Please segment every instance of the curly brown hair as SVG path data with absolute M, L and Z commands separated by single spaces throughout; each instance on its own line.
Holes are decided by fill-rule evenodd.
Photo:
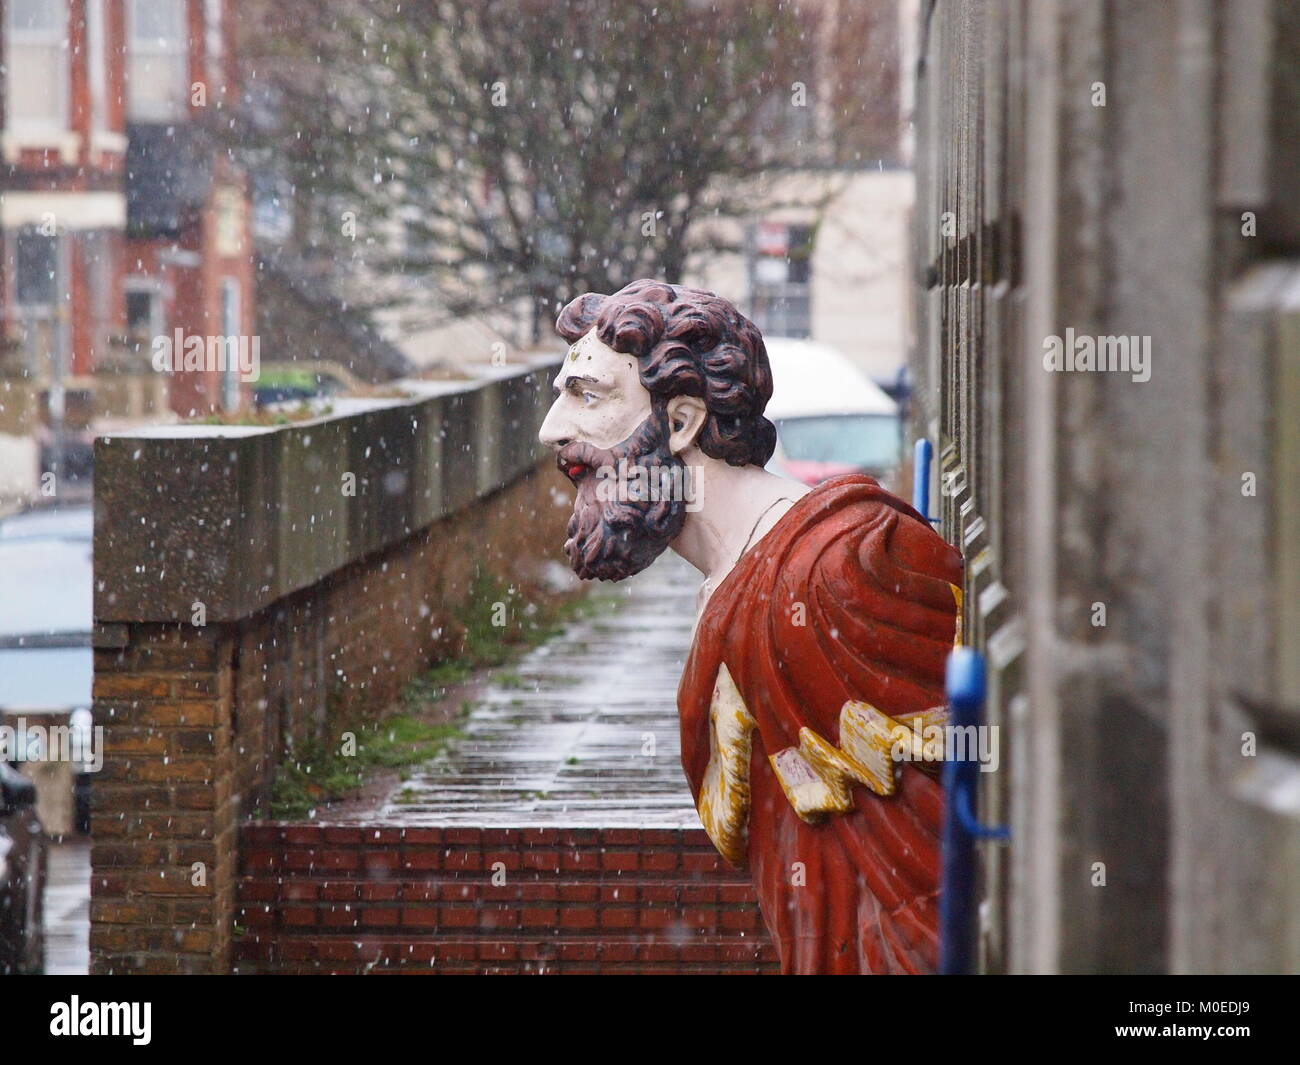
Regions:
M 660 408 L 678 394 L 702 397 L 709 415 L 697 441 L 704 454 L 734 466 L 765 465 L 775 449 L 776 427 L 763 414 L 772 393 L 772 376 L 761 332 L 729 301 L 710 292 L 643 278 L 610 295 L 586 293 L 568 303 L 557 318 L 556 329 L 568 342 L 575 342 L 594 328 L 598 339 L 615 351 L 637 357 L 640 380 Z

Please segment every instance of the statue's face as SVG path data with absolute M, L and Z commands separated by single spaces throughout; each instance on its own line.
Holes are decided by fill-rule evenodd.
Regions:
M 640 381 L 635 356 L 617 353 L 597 339 L 593 330 L 571 347 L 554 382 L 555 400 L 539 432 L 539 438 L 545 444 L 558 450 L 568 443 L 583 442 L 605 450 L 628 438 L 651 411 L 651 395 Z
M 572 346 L 554 382 L 556 397 L 539 433 L 540 440 L 557 451 L 557 466 L 578 489 L 565 548 L 574 571 L 584 579 L 622 580 L 648 566 L 680 532 L 686 517 L 686 499 L 663 491 L 647 492 L 647 484 L 686 483 L 683 462 L 673 454 L 668 405 L 656 405 L 639 378 L 636 357 L 615 352 L 589 333 Z

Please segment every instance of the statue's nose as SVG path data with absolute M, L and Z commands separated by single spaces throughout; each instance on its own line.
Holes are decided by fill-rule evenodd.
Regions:
M 572 441 L 572 432 L 570 428 L 563 424 L 563 418 L 553 405 L 539 431 L 538 438 L 542 444 L 553 449 L 558 450 Z

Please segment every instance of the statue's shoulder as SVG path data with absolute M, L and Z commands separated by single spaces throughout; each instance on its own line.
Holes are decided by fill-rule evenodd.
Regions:
M 919 594 L 923 600 L 948 597 L 947 586 L 961 584 L 962 562 L 959 550 L 946 542 L 916 510 L 866 475 L 845 475 L 822 482 L 790 508 L 769 539 L 770 567 L 779 572 L 786 586 L 866 578 L 874 584 L 887 583 L 895 594 Z M 933 581 L 939 590 L 930 591 Z
M 854 535 L 882 524 L 901 525 L 914 537 L 944 543 L 920 514 L 904 501 L 886 490 L 873 478 L 864 474 L 845 474 L 821 482 L 796 500 L 773 530 L 779 529 L 785 535 L 772 538 L 775 543 L 783 539 L 799 542 L 815 531 L 825 535 Z
M 820 589 L 849 600 L 866 584 L 896 596 L 951 602 L 950 585 L 961 584 L 961 558 L 957 550 L 945 542 L 913 508 L 866 475 L 845 475 L 826 480 L 796 500 L 715 588 L 702 588 L 698 605 L 703 631 L 725 632 L 737 619 L 771 611 L 784 612 L 791 603 L 808 601 Z
M 923 525 L 928 524 L 910 505 L 884 488 L 876 479 L 865 474 L 845 474 L 827 479 L 814 487 L 796 503 L 805 506 L 815 514 L 825 518 L 847 511 L 870 514 L 889 512 L 900 514 Z

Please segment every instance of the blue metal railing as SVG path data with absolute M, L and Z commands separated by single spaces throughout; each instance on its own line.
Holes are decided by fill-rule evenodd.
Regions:
M 946 801 L 942 831 L 942 880 L 940 892 L 940 973 L 945 974 L 967 974 L 974 971 L 977 940 L 977 915 L 975 842 L 980 839 L 1009 840 L 1009 829 L 1004 826 L 983 826 L 977 818 L 978 760 L 971 754 L 980 744 L 968 739 L 958 752 L 956 743 L 946 742 L 942 777 Z M 986 686 L 984 657 L 969 647 L 955 647 L 948 658 L 946 674 L 946 692 L 950 711 L 949 726 L 965 730 L 970 726 L 981 728 Z M 977 732 L 963 732 L 958 735 L 975 736 Z
M 914 457 L 912 505 L 927 521 L 933 521 L 929 513 L 931 468 L 933 457 L 933 446 L 927 438 L 922 437 L 915 442 Z

